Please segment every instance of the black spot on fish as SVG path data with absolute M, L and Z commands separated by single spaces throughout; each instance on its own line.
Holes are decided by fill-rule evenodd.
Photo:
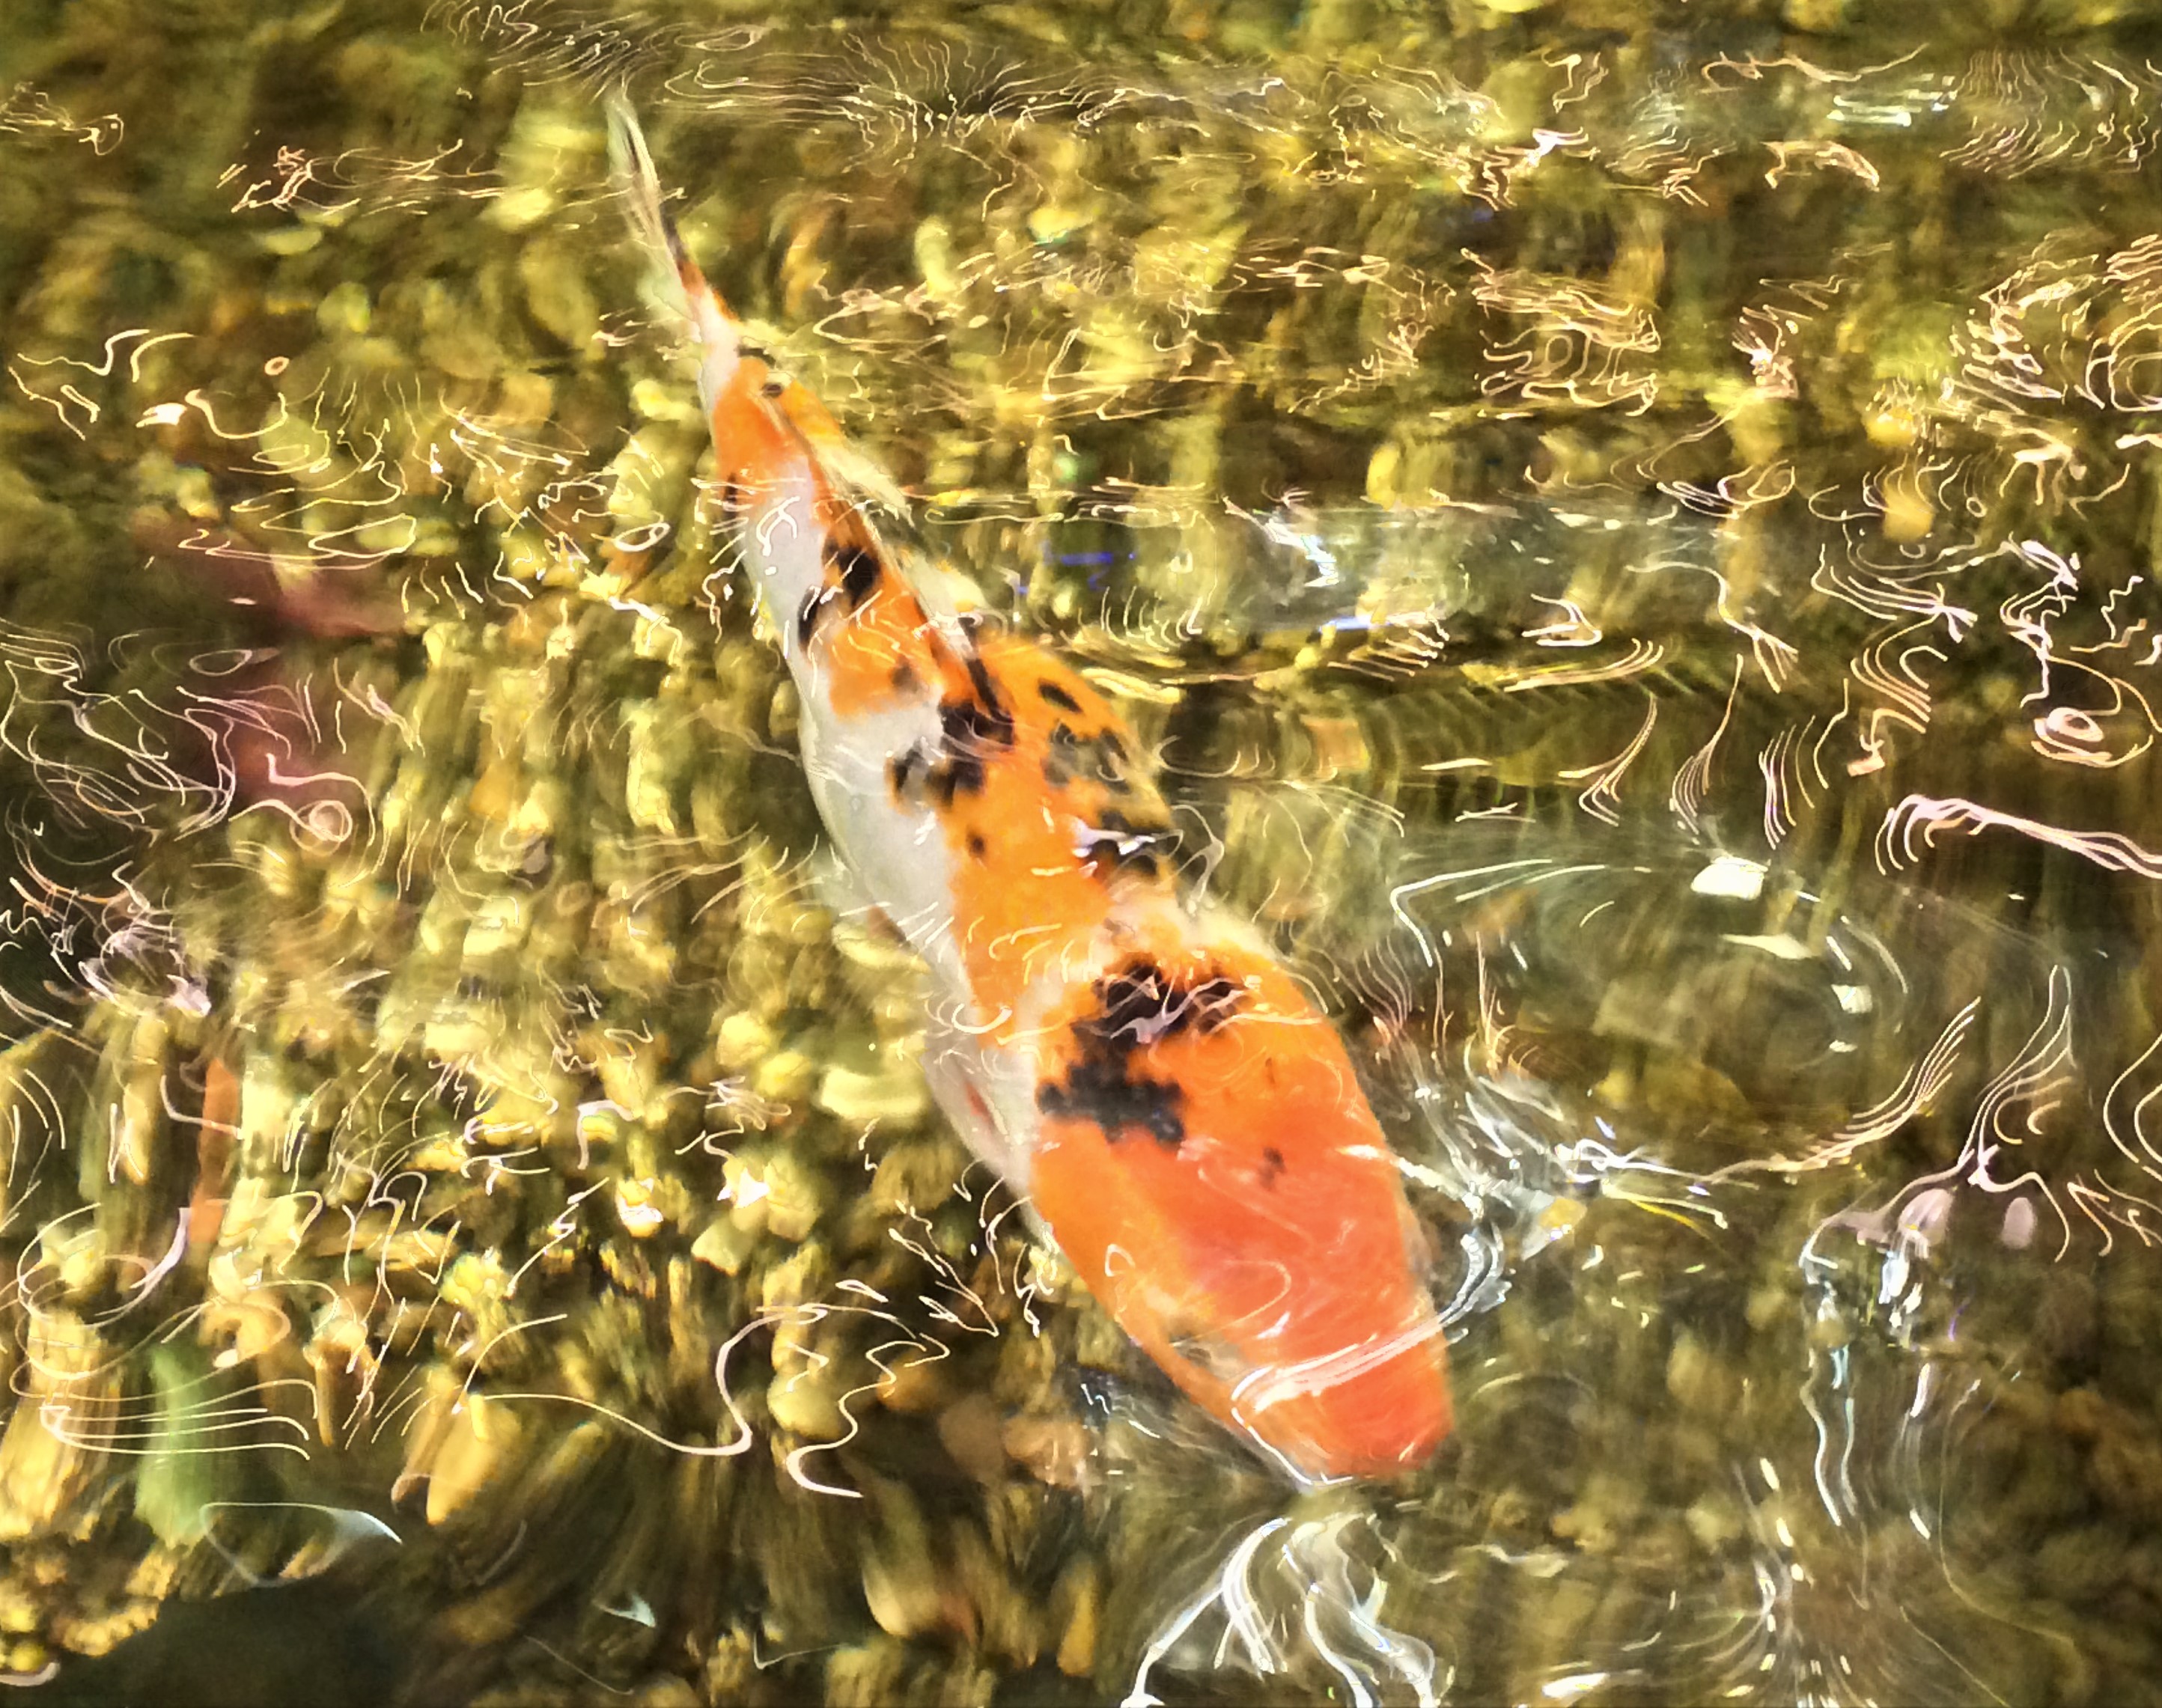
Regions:
M 1051 1118 L 1089 1120 L 1100 1126 L 1108 1142 L 1118 1143 L 1136 1129 L 1167 1148 L 1177 1149 L 1186 1137 L 1182 1113 L 1183 1091 L 1176 1083 L 1126 1078 L 1122 1063 L 1086 1058 L 1073 1066 L 1064 1082 L 1041 1086 L 1037 1100 L 1040 1110 Z
M 990 737 L 1002 745 L 1010 746 L 1014 741 L 1015 728 L 1011 710 L 1005 706 L 996 684 L 980 656 L 971 654 L 967 661 L 967 668 Z
M 1095 814 L 1097 822 L 1086 826 L 1087 838 L 1077 847 L 1080 857 L 1100 882 L 1119 871 L 1139 871 L 1162 877 L 1167 860 L 1160 844 L 1171 839 L 1169 822 L 1152 815 L 1139 820 L 1115 809 Z
M 1047 781 L 1053 789 L 1062 788 L 1081 772 L 1082 739 L 1069 725 L 1062 721 L 1054 723 L 1049 736 L 1049 750 L 1042 767 Z
M 1079 1024 L 1106 1040 L 1125 1040 L 1126 1049 L 1142 1047 L 1193 1029 L 1208 1034 L 1219 1029 L 1244 1000 L 1244 986 L 1219 976 L 1182 987 L 1155 964 L 1141 959 L 1098 982 L 1095 988 L 1101 1007 L 1099 1015 Z
M 1092 838 L 1079 850 L 1079 858 L 1099 883 L 1106 882 L 1117 872 L 1140 873 L 1159 880 L 1165 875 L 1165 859 L 1154 847 L 1145 843 L 1137 844 L 1110 835 Z
M 940 707 L 942 759 L 929 779 L 943 807 L 949 808 L 957 796 L 979 794 L 984 785 L 990 758 L 997 751 L 1012 746 L 1015 724 L 980 659 L 971 658 L 968 668 L 977 692 L 970 697 L 943 702 Z
M 1115 797 L 1129 797 L 1135 791 L 1126 768 L 1127 746 L 1115 731 L 1107 729 L 1093 735 L 1083 735 L 1063 721 L 1055 723 L 1050 732 L 1049 750 L 1042 765 L 1047 783 L 1056 791 L 1078 778 L 1092 781 Z
M 785 394 L 788 388 L 788 382 L 778 377 L 769 377 L 760 387 L 761 395 L 768 399 L 777 399 Z
M 920 685 L 920 680 L 911 663 L 903 661 L 894 666 L 890 677 L 891 686 L 896 693 L 905 694 L 911 692 Z
M 860 609 L 875 592 L 883 572 L 876 556 L 858 546 L 849 545 L 837 549 L 832 559 L 832 567 L 837 573 L 842 593 L 846 597 L 851 610 Z
M 980 793 L 986 778 L 986 723 L 974 702 L 947 702 L 940 706 L 942 760 L 932 773 L 932 783 L 948 807 L 958 795 Z
M 971 832 L 966 838 L 967 849 L 972 858 L 979 860 L 985 856 L 988 848 L 985 839 L 979 833 Z
M 1263 1148 L 1261 1183 L 1264 1188 L 1272 1188 L 1286 1167 L 1286 1160 L 1282 1151 L 1277 1147 L 1269 1146 Z
M 1073 1023 L 1071 1030 L 1078 1048 L 1077 1059 L 1063 1081 L 1039 1086 L 1038 1109 L 1052 1118 L 1092 1120 L 1102 1129 L 1108 1142 L 1117 1143 L 1136 1130 L 1163 1145 L 1175 1149 L 1185 1138 L 1183 1089 L 1176 1084 L 1134 1074 L 1135 1054 L 1188 1030 L 1211 1032 L 1226 1023 L 1246 998 L 1244 987 L 1228 979 L 1212 977 L 1183 987 L 1157 964 L 1144 958 L 1134 961 L 1095 982 L 1095 1011 Z
M 1067 690 L 1050 680 L 1041 680 L 1038 684 L 1038 694 L 1046 703 L 1066 711 L 1077 712 L 1080 710 L 1080 704 Z
M 931 771 L 927 782 L 939 812 L 950 813 L 958 796 L 981 791 L 984 775 L 979 760 L 961 765 L 948 760 Z
M 921 746 L 913 745 L 888 761 L 888 776 L 890 790 L 896 800 L 906 799 L 916 776 L 927 768 Z
M 825 606 L 834 597 L 830 588 L 821 587 L 807 595 L 798 613 L 796 629 L 799 648 L 807 648 L 815 632 L 819 618 Z

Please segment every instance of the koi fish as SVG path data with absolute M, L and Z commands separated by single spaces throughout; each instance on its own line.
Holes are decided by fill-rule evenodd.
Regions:
M 926 964 L 937 996 L 922 1059 L 936 1100 L 974 1152 L 1009 1181 L 1105 1309 L 1190 1398 L 1298 1475 L 1313 1479 L 1398 1472 L 1426 1461 L 1452 1424 L 1444 1341 L 1396 1160 L 1334 1028 L 1250 925 L 1214 901 L 1183 891 L 1170 856 L 1172 821 L 1131 734 L 1113 707 L 1072 667 L 995 622 L 883 536 L 864 499 L 870 482 L 833 420 L 803 385 L 775 371 L 683 248 L 635 118 L 620 101 L 610 105 L 612 153 L 632 217 L 696 342 L 719 482 L 754 591 L 773 619 L 799 697 L 802 760 L 840 859 Z

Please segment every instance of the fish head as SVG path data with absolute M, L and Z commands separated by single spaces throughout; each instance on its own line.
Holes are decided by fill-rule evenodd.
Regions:
M 1039 1216 L 1108 1312 L 1198 1404 L 1308 1477 L 1389 1475 L 1423 1464 L 1451 1428 L 1444 1335 L 1424 1280 L 1424 1242 L 1405 1202 L 1398 1167 L 1335 1032 L 1294 981 L 1263 954 L 1216 944 L 1198 950 L 1129 955 L 1073 998 L 1043 1032 L 1031 1190 Z

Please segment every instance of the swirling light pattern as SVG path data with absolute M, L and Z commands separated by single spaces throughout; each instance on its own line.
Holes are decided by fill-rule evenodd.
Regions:
M 2112 1700 L 2154 1675 L 2144 1534 L 2162 1497 L 2149 1368 L 2162 1241 L 2162 1074 L 2144 976 L 2162 858 L 2151 781 L 2161 635 L 2147 537 L 2162 445 L 2162 243 L 2138 226 L 2159 74 L 2097 37 L 2039 50 L 1789 29 L 1778 51 L 1600 33 L 1485 64 L 1379 16 L 1355 51 L 1313 7 L 1264 55 L 1237 46 L 1233 8 L 1173 7 L 1185 45 L 1146 51 L 1084 18 L 855 30 L 689 24 L 620 7 L 434 0 L 418 34 L 347 7 L 300 40 L 217 41 L 230 130 L 145 97 L 86 37 L 1 99 L 0 1117 L 10 1413 L 0 1440 L 0 1659 L 16 1682 L 125 1638 L 170 1595 L 440 1554 L 416 1674 L 593 1687 L 968 1701 L 1052 1669 L 1103 1697 L 1420 1701 Z M 1341 1025 L 1402 1161 L 1460 1376 L 1458 1444 L 1426 1477 L 1294 1494 L 1167 1397 L 1026 1219 L 931 1116 L 918 1069 L 926 1012 L 910 961 L 820 852 L 781 676 L 732 561 L 697 404 L 620 253 L 594 97 L 630 80 L 683 180 L 686 235 L 922 521 L 920 542 L 1116 699 L 1176 797 L 1183 870 L 1268 935 Z M 104 1601 L 76 1594 L 115 1524 L 140 1523 Z

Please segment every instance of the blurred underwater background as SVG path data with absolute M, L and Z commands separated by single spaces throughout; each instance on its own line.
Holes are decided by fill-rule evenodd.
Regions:
M 1116 0 L 813 7 L 502 0 L 8 0 L 0 55 L 0 1674 L 29 1701 L 821 1704 L 2118 1704 L 2162 1700 L 2162 11 L 2140 0 Z M 1178 1397 L 949 1130 L 923 1084 L 918 969 L 836 900 L 782 665 L 737 567 L 682 339 L 652 306 L 608 173 L 603 97 L 637 103 L 691 250 L 914 506 L 922 545 L 1112 698 L 1155 755 L 1190 880 L 1255 920 L 1337 1021 L 1408 1176 L 1450 1332 L 1457 1430 L 1431 1466 L 1397 1481 L 1297 1488 Z

